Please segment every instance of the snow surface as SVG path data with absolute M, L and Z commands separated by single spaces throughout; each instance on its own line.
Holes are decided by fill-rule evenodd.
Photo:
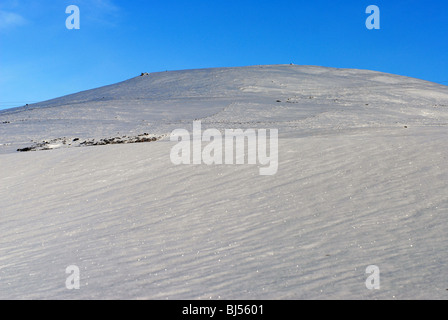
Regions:
M 444 299 L 448 298 L 448 165 L 448 87 L 416 79 L 370 71 L 289 65 L 275 65 L 152 73 L 108 86 L 20 108 L 0 111 L 0 299 Z M 279 166 L 277 175 L 261 177 L 255 165 L 172 165 L 169 152 L 175 144 L 167 136 L 176 128 L 191 130 L 194 119 L 201 119 L 203 129 L 279 129 Z M 140 135 L 145 133 L 166 138 L 149 143 L 80 147 L 78 141 Z M 81 289 L 66 289 L 66 267 L 76 265 L 80 268 Z M 380 290 L 368 290 L 365 285 L 368 265 L 377 265 L 380 270 Z M 48 141 L 48 151 L 20 152 L 16 150 Z

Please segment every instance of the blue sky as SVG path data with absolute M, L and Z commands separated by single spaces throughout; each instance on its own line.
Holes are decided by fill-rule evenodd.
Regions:
M 0 4 L 0 109 L 41 101 L 125 80 L 145 72 L 199 68 L 241 66 L 265 64 L 284 64 L 315 65 L 333 67 L 367 69 L 403 75 L 441 83 L 448 85 L 448 0 L 371 1 L 355 0 L 274 1 L 230 0 L 151 1 L 143 0 L 2 0 Z M 368 30 L 364 24 L 368 16 L 365 12 L 368 5 L 377 5 L 381 11 L 381 30 Z M 68 16 L 64 11 L 68 5 L 77 5 L 80 10 L 80 30 L 67 30 L 65 22 Z

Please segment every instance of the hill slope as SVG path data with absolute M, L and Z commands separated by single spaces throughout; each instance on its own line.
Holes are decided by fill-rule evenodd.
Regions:
M 289 299 L 346 298 L 351 299 L 388 298 L 406 299 L 423 298 L 446 299 L 448 286 L 446 278 L 447 253 L 448 173 L 447 161 L 448 87 L 419 80 L 370 71 L 278 65 L 235 68 L 192 70 L 151 74 L 104 87 L 21 108 L 0 112 L 0 233 L 0 299 L 43 298 L 72 299 L 105 298 L 195 299 Z M 279 165 L 277 175 L 260 176 L 255 165 L 173 165 L 169 153 L 175 144 L 167 138 L 176 128 L 191 130 L 194 119 L 200 119 L 204 128 L 279 129 Z M 145 134 L 163 139 L 150 143 L 81 147 L 80 141 L 118 137 L 134 137 Z M 381 272 L 381 290 L 366 290 L 366 268 L 377 264 Z M 66 290 L 66 269 L 71 264 L 80 267 L 81 290 Z M 16 149 L 34 146 L 43 141 L 52 141 L 51 151 L 18 153 Z

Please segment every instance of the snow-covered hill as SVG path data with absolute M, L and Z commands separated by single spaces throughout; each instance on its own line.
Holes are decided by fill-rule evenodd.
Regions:
M 20 108 L 0 111 L 0 299 L 86 299 L 90 298 L 211 299 L 384 299 L 447 299 L 448 189 L 448 87 L 415 79 L 371 71 L 288 65 L 275 65 L 153 73 L 108 86 Z M 191 130 L 195 119 L 201 120 L 203 129 L 278 129 L 278 172 L 271 176 L 260 176 L 255 165 L 173 165 L 169 154 L 175 143 L 168 138 L 173 129 Z M 365 284 L 368 265 L 377 265 L 380 271 L 380 290 L 368 290 Z M 66 268 L 72 264 L 80 268 L 80 290 L 68 290 Z M 90 146 L 101 141 L 120 142 L 102 146 Z M 17 152 L 19 150 L 52 149 L 47 151 Z

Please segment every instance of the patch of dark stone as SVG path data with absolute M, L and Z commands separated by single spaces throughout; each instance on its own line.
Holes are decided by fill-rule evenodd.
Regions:
M 99 146 L 117 144 L 122 144 L 143 143 L 154 142 L 163 138 L 161 136 L 157 137 L 152 137 L 147 133 L 146 133 L 133 137 L 121 136 L 123 137 L 105 138 L 98 141 L 94 139 L 86 140 L 76 145 L 78 146 Z M 80 141 L 80 138 L 75 138 L 70 141 L 65 138 L 60 139 L 55 139 L 49 142 L 47 141 L 43 141 L 38 143 L 34 143 L 34 146 L 18 149 L 16 150 L 19 152 L 24 152 L 46 150 L 52 150 L 47 146 L 51 143 L 60 142 L 64 145 L 72 146 L 73 143 Z
M 129 137 L 125 136 L 121 137 L 109 138 L 102 139 L 98 141 L 92 140 L 88 140 L 80 143 L 80 145 L 87 146 L 99 146 L 104 145 L 121 144 L 144 143 L 150 142 L 154 142 L 161 139 L 161 137 L 149 137 L 149 134 L 146 133 L 135 137 Z

